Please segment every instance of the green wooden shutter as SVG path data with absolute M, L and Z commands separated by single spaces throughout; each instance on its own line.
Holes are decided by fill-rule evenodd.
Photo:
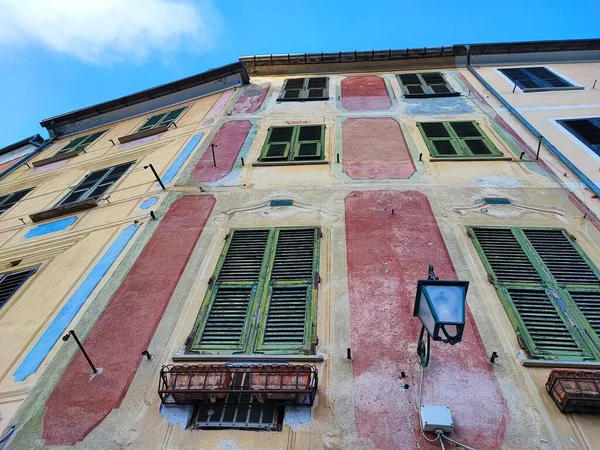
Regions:
M 29 193 L 35 188 L 30 188 L 24 190 L 5 195 L 0 197 L 0 215 L 12 207 L 21 200 Z
M 182 107 L 160 114 L 154 115 L 147 119 L 137 131 L 139 132 L 151 129 L 162 125 L 169 126 L 176 121 L 187 108 L 188 107 Z
M 301 228 L 297 229 L 277 229 L 275 249 L 272 259 L 268 288 L 264 295 L 265 299 L 261 308 L 261 321 L 258 333 L 257 351 L 269 353 L 310 353 L 312 349 L 314 331 L 316 327 L 316 292 L 315 285 L 318 268 L 318 231 L 314 228 Z
M 312 78 L 303 78 L 287 79 L 282 89 L 282 91 L 278 100 L 282 101 L 307 100 L 323 100 L 328 99 L 328 77 L 314 77 Z
M 55 154 L 57 155 L 72 152 L 76 152 L 84 150 L 91 144 L 106 132 L 107 130 L 102 131 L 98 132 L 76 138 L 72 140 L 64 147 Z
M 37 267 L 25 270 L 0 274 L 0 308 L 6 303 L 29 278 L 37 271 Z
M 600 358 L 600 342 L 594 331 L 599 324 L 600 316 L 594 306 L 600 297 L 600 285 L 597 280 L 594 288 L 590 282 L 597 279 L 597 271 L 572 244 L 562 230 L 542 229 L 494 228 L 471 228 L 469 232 L 497 291 L 521 343 L 530 355 L 537 358 L 578 360 Z M 578 300 L 583 309 L 578 308 Z
M 166 125 L 168 126 L 175 122 L 184 111 L 185 111 L 186 107 L 182 107 L 171 111 L 165 114 L 161 120 L 159 125 Z
M 214 279 L 214 284 L 205 297 L 204 303 L 199 315 L 199 326 L 191 351 L 204 353 L 246 352 L 251 349 L 250 335 L 252 322 L 257 310 L 261 293 L 259 283 L 263 276 L 263 266 L 271 232 L 268 228 L 258 230 L 234 230 L 229 238 L 219 261 Z
M 426 122 L 417 124 L 425 140 L 432 155 L 436 157 L 456 157 L 461 155 L 460 147 L 457 145 L 444 122 Z
M 461 94 L 454 92 L 441 73 L 437 72 L 428 72 L 424 73 L 399 74 L 398 78 L 405 97 L 410 98 L 440 97 L 449 96 L 457 96 Z
M 481 130 L 475 121 L 463 121 L 459 122 L 430 122 L 418 123 L 418 126 L 432 155 L 438 158 L 475 157 L 479 158 L 484 157 L 493 157 L 502 156 L 502 154 Z
M 290 155 L 290 151 L 295 132 L 295 127 L 291 126 L 286 127 L 274 127 L 270 128 L 261 156 L 261 161 L 287 161 Z
M 293 159 L 297 161 L 310 160 L 318 160 L 323 158 L 324 126 L 320 125 L 312 126 L 298 126 L 297 138 L 294 147 Z

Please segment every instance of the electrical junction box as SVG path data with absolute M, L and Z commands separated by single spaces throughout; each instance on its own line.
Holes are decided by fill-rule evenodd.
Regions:
M 435 433 L 438 429 L 446 433 L 450 433 L 454 427 L 451 412 L 449 408 L 445 406 L 427 405 L 421 405 L 421 423 L 423 431 Z

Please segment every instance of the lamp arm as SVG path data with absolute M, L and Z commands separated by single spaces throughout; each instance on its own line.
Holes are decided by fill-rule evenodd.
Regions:
M 422 367 L 427 367 L 429 362 L 430 356 L 430 335 L 427 331 L 427 343 L 425 343 L 424 338 L 425 328 L 426 327 L 422 326 L 419 338 L 417 351 L 419 356 L 420 363 Z

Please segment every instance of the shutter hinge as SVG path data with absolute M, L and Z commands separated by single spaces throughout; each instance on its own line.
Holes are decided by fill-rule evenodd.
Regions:
M 226 234 L 224 240 L 228 240 L 230 238 L 230 234 L 228 234 L 230 233 Z
M 321 281 L 321 278 L 319 273 L 318 271 L 314 273 L 314 277 L 313 284 L 316 288 L 317 287 Z
M 191 349 L 191 345 L 193 341 L 193 339 L 197 332 L 200 323 L 196 323 L 187 337 L 184 344 L 186 353 L 190 351 Z
M 493 285 L 496 284 L 496 280 L 494 278 L 492 274 L 488 273 L 487 276 L 488 282 Z
M 576 237 L 572 234 L 568 234 L 569 239 L 573 241 L 576 241 L 577 240 Z
M 323 234 L 321 228 L 318 228 L 317 231 L 317 235 L 319 239 L 323 238 Z
M 467 230 L 467 232 L 466 233 L 468 237 L 472 239 L 473 238 L 473 234 L 472 234 L 471 230 Z
M 214 284 L 214 278 L 212 277 L 210 277 L 208 281 L 208 286 L 212 288 L 212 287 Z

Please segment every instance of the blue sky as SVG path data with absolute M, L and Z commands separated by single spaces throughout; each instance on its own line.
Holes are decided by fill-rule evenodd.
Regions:
M 258 54 L 380 49 L 450 45 L 460 43 L 589 38 L 599 38 L 600 1 L 594 0 L 571 1 L 539 0 L 492 2 L 470 1 L 410 1 L 307 0 L 294 2 L 294 10 L 287 9 L 285 2 L 270 0 L 256 2 L 208 0 L 0 0 L 3 13 L 0 19 L 0 79 L 2 106 L 0 110 L 0 148 L 35 133 L 46 134 L 39 125 L 40 120 L 151 87 L 236 61 L 237 57 Z

